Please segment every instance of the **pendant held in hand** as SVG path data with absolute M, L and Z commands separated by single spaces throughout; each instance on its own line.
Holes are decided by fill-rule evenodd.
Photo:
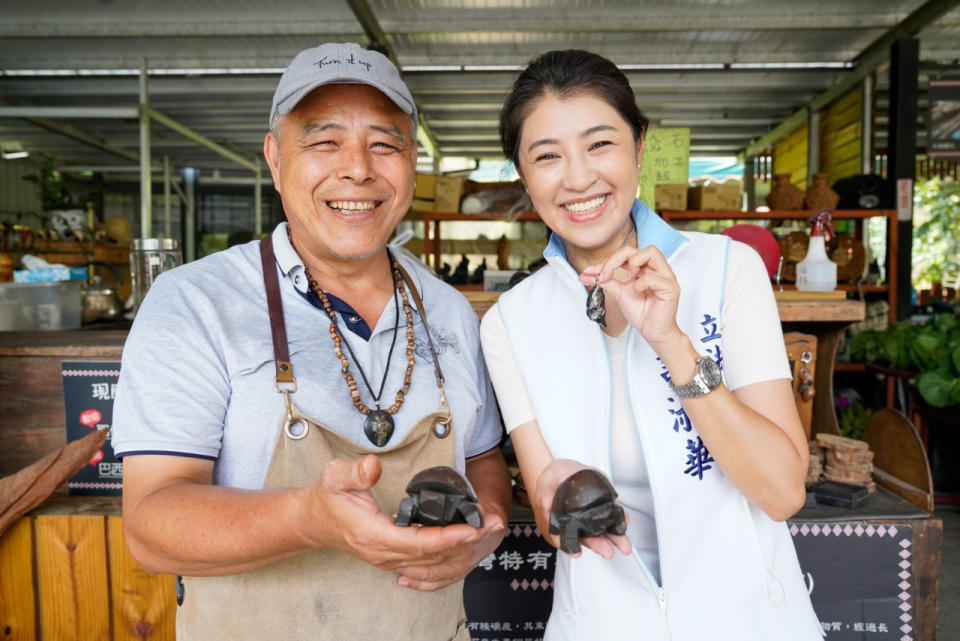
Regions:
M 599 274 L 595 278 L 595 282 L 588 295 L 586 313 L 587 317 L 592 321 L 599 323 L 601 327 L 606 328 L 605 315 L 605 295 L 603 290 L 599 285 Z

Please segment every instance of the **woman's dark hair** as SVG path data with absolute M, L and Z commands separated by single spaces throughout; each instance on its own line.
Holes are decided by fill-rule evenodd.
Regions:
M 532 60 L 524 71 L 519 75 L 503 105 L 500 117 L 500 137 L 504 153 L 518 167 L 518 150 L 523 123 L 536 100 L 549 92 L 563 98 L 588 92 L 605 101 L 618 112 L 631 127 L 636 141 L 643 136 L 649 122 L 637 106 L 632 88 L 623 72 L 610 60 L 591 52 L 579 50 L 559 50 L 546 53 Z

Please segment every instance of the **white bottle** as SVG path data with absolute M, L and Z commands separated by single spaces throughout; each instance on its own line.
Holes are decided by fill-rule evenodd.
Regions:
M 829 259 L 825 250 L 825 243 L 824 230 L 832 234 L 831 217 L 830 210 L 823 210 L 812 217 L 813 228 L 805 258 L 796 265 L 796 283 L 798 291 L 832 291 L 836 289 L 837 281 L 837 264 Z

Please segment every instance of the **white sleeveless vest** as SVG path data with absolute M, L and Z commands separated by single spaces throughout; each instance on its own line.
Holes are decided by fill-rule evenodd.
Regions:
M 662 582 L 659 586 L 637 553 L 608 561 L 586 549 L 579 559 L 558 553 L 552 613 L 545 637 L 549 641 L 621 639 L 808 641 L 822 638 L 822 631 L 812 607 L 788 529 L 748 502 L 712 459 L 670 388 L 668 372 L 639 332 L 631 327 L 627 357 L 628 389 L 633 390 L 631 406 L 653 492 Z M 544 254 L 549 264 L 501 296 L 498 306 L 541 431 L 554 457 L 575 459 L 611 474 L 610 439 L 611 366 L 599 326 L 585 317 L 586 291 L 566 259 L 561 239 L 554 234 Z M 700 352 L 723 364 L 721 313 L 728 237 L 675 231 L 638 200 L 631 211 L 638 228 L 638 246 L 656 245 L 667 258 L 681 286 L 677 322 Z

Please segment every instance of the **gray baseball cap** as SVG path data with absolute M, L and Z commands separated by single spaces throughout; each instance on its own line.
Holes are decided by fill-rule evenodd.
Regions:
M 364 49 L 353 43 L 326 43 L 319 46 L 301 51 L 286 68 L 279 81 L 273 97 L 269 123 L 272 130 L 278 115 L 286 115 L 310 92 L 320 86 L 331 84 L 365 84 L 376 88 L 388 97 L 403 111 L 412 117 L 412 134 L 416 134 L 417 109 L 409 89 L 403 81 L 396 66 L 385 56 L 378 52 Z

